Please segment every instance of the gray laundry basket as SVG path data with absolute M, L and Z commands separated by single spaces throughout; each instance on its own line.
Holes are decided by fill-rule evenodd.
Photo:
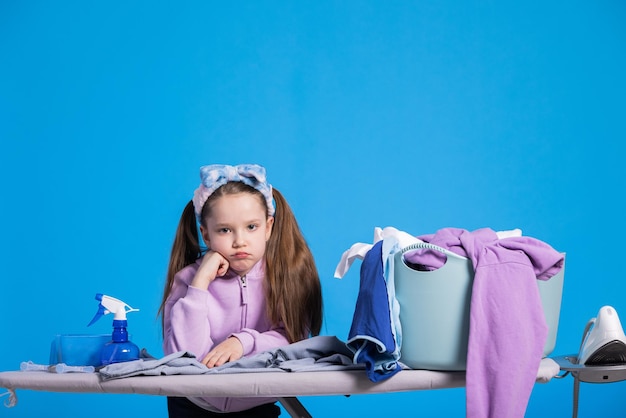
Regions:
M 457 371 L 465 370 L 469 332 L 470 303 L 474 273 L 471 260 L 434 245 L 426 243 L 417 243 L 404 248 L 394 255 L 394 281 L 396 297 L 400 306 L 400 322 L 402 326 L 401 362 L 414 369 Z M 543 354 L 547 356 L 554 350 L 560 312 L 564 272 L 564 268 L 547 282 L 538 280 L 539 292 L 549 331 Z M 443 266 L 433 271 L 419 271 L 407 266 L 403 257 L 405 253 L 417 249 L 428 249 L 442 252 L 448 258 Z

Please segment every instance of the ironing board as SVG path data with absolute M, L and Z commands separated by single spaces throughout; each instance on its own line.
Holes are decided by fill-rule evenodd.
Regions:
M 276 397 L 292 417 L 311 417 L 296 397 L 387 393 L 465 387 L 465 372 L 450 372 L 419 370 L 403 370 L 390 378 L 376 383 L 370 381 L 364 370 L 289 372 L 280 373 L 270 372 L 196 375 L 138 376 L 102 381 L 98 373 L 68 373 L 60 374 L 37 371 L 12 371 L 0 372 L 0 388 L 6 388 L 10 393 L 10 398 L 5 404 L 12 407 L 17 401 L 16 390 L 28 390 L 56 392 L 127 394 L 136 394 L 166 396 L 205 397 Z M 551 358 L 544 358 L 541 362 L 536 379 L 537 383 L 546 383 L 559 374 L 560 366 Z

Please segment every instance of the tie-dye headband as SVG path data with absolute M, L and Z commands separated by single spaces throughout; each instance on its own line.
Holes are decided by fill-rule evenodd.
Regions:
M 234 166 L 217 164 L 204 166 L 200 168 L 201 185 L 194 192 L 193 201 L 196 219 L 200 222 L 202 208 L 209 196 L 213 193 L 220 187 L 228 182 L 241 182 L 250 186 L 261 192 L 266 199 L 269 215 L 273 216 L 275 211 L 273 203 L 272 191 L 272 187 L 266 180 L 266 172 L 264 167 L 254 164 L 245 164 Z

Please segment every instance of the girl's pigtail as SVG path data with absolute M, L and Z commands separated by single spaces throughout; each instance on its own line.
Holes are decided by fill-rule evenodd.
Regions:
M 274 188 L 273 195 L 276 206 L 276 214 L 272 232 L 267 249 L 266 263 L 267 288 L 269 316 L 274 324 L 282 323 L 286 329 L 287 337 L 290 342 L 298 341 L 311 335 L 318 335 L 321 329 L 322 321 L 322 301 L 321 286 L 316 266 L 311 252 L 303 236 L 291 209 L 280 192 Z
M 201 253 L 194 209 L 193 202 L 191 200 L 185 207 L 182 214 L 177 228 L 169 262 L 166 281 L 164 289 L 162 301 L 157 315 L 161 315 L 162 325 L 164 320 L 163 315 L 166 301 L 171 291 L 176 273 L 188 265 L 194 262 L 200 257 Z

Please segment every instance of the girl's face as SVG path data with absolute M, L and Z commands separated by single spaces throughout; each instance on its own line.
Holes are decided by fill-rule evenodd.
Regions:
M 266 210 L 257 197 L 248 193 L 240 193 L 232 195 L 225 195 L 212 202 L 211 215 L 206 220 L 206 228 L 201 225 L 201 230 L 204 241 L 211 250 L 219 253 L 228 260 L 230 268 L 240 276 L 247 274 L 250 270 L 265 255 L 266 243 L 271 234 L 274 218 L 267 217 Z

